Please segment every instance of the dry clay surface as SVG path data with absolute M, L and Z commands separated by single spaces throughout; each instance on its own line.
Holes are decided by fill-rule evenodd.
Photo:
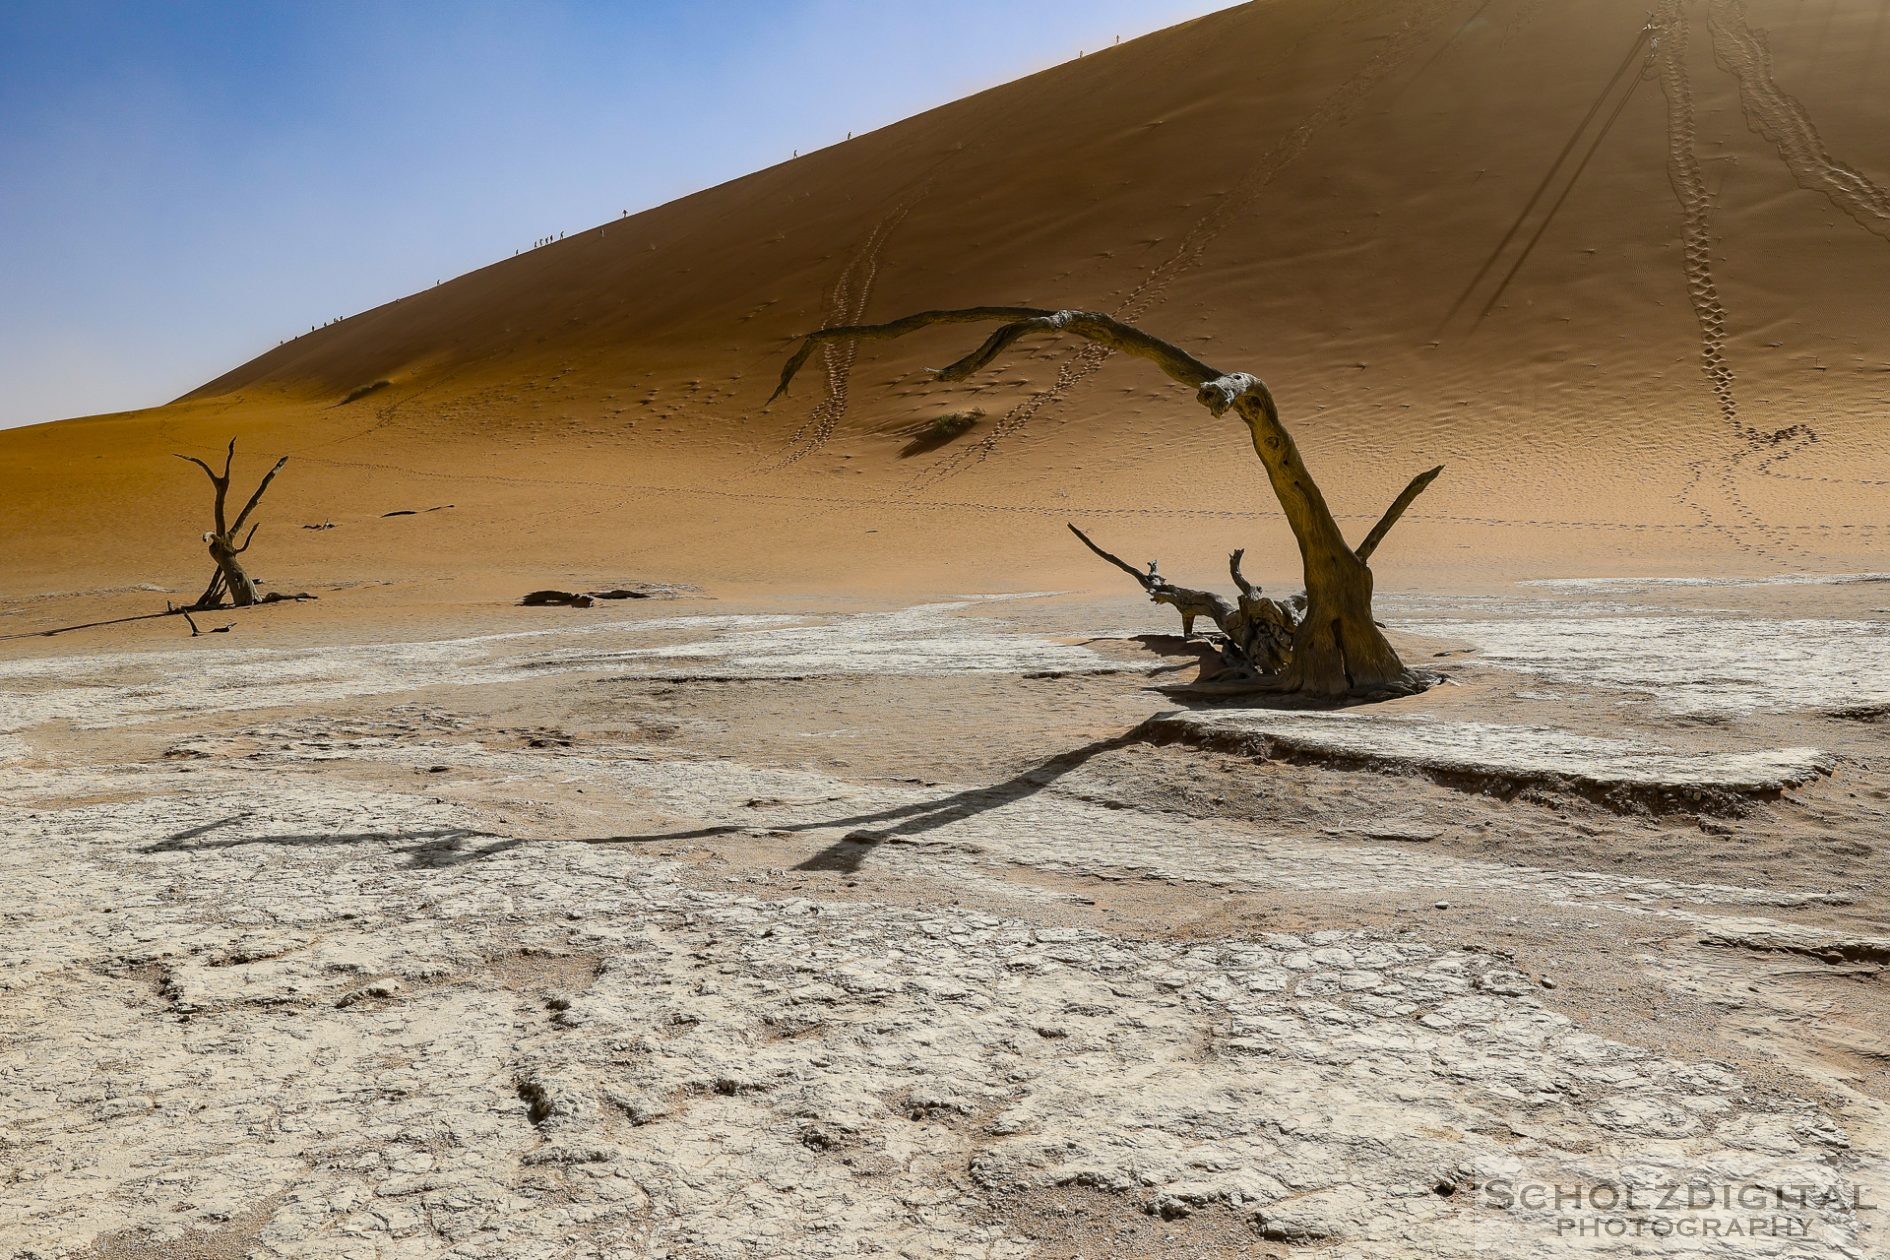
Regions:
M 34 1260 L 130 1256 L 507 1258 L 836 1255 L 1633 1255 L 1650 1241 L 1569 1232 L 1566 1209 L 1500 1202 L 1503 1185 L 1806 1187 L 1794 1206 L 1627 1214 L 1696 1227 L 1659 1240 L 1664 1255 L 1865 1257 L 1884 1253 L 1871 1206 L 1887 1183 L 1882 980 L 1882 888 L 1865 872 L 1890 780 L 1862 722 L 1761 695 L 1694 722 L 1719 673 L 1673 661 L 1657 694 L 1529 669 L 1520 624 L 1605 616 L 1766 622 L 1766 591 L 1539 591 L 1424 625 L 1409 650 L 1439 660 L 1457 685 L 1345 716 L 1202 710 L 1198 721 L 1326 731 L 1289 761 L 1164 742 L 1147 719 L 1177 706 L 1149 688 L 1189 655 L 1152 611 L 1111 605 L 1100 638 L 1050 634 L 1069 604 L 971 600 L 883 612 L 549 611 L 537 628 L 458 638 L 300 645 L 286 617 L 179 650 L 25 655 L 0 663 L 0 1165 L 0 1254 Z M 1648 752 L 1659 776 L 1816 762 L 1707 816 L 1650 797 L 1610 797 L 1560 770 L 1595 748 Z M 1426 774 L 1437 755 L 1506 765 L 1501 794 Z M 1863 592 L 1825 634 L 1875 616 Z M 1751 1217 L 1794 1222 L 1787 1237 L 1738 1230 Z

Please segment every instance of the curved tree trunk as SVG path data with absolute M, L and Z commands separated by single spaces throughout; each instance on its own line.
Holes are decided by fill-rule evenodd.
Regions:
M 207 537 L 209 554 L 215 563 L 232 605 L 242 607 L 252 606 L 259 601 L 259 595 L 254 582 L 243 567 L 240 560 L 241 549 L 234 547 L 230 539 L 222 535 L 212 534 Z
M 1263 384 L 1248 374 L 1238 373 L 1205 383 L 1197 396 L 1218 417 L 1231 407 L 1241 416 L 1301 551 L 1307 605 L 1296 630 L 1284 681 L 1287 690 L 1327 696 L 1406 688 L 1415 682 L 1375 622 L 1372 611 L 1373 577 L 1368 564 L 1346 543 L 1318 485 L 1305 468 L 1294 441 L 1280 421 L 1273 400 Z
M 935 374 L 940 380 L 960 380 L 983 367 L 1019 338 L 1034 332 L 1068 333 L 1153 362 L 1171 378 L 1196 390 L 1197 400 L 1218 418 L 1231 409 L 1242 419 L 1301 552 L 1306 606 L 1283 669 L 1267 681 L 1275 689 L 1323 697 L 1406 692 L 1420 688 L 1424 682 L 1404 666 L 1372 617 L 1373 578 L 1367 560 L 1391 526 L 1440 469 L 1415 478 L 1357 550 L 1347 544 L 1315 480 L 1310 475 L 1263 382 L 1248 373 L 1221 373 L 1174 346 L 1100 312 L 995 306 L 923 312 L 884 324 L 823 329 L 809 335 L 784 367 L 774 398 L 782 395 L 816 346 L 825 342 L 896 338 L 937 324 L 1007 321 L 976 350 Z

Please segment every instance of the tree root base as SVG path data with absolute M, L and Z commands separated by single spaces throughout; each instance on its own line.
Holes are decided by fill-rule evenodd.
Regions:
M 1155 689 L 1177 700 L 1214 702 L 1230 700 L 1261 701 L 1261 707 L 1284 709 L 1333 709 L 1380 702 L 1417 695 L 1444 681 L 1443 675 L 1431 671 L 1413 670 L 1401 678 L 1375 686 L 1337 694 L 1322 694 L 1296 689 L 1288 680 L 1250 675 L 1223 674 L 1191 683 L 1162 686 Z
M 317 601 L 318 596 L 308 592 L 291 593 L 271 592 L 259 596 L 252 604 L 248 605 L 252 607 L 287 602 Z M 225 610 L 243 606 L 220 598 L 212 601 L 201 601 L 173 610 L 179 612 L 204 612 Z

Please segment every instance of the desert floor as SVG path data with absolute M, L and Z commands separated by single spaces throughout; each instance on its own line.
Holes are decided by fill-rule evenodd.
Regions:
M 1883 862 L 1890 766 L 1882 751 L 1890 578 L 1560 583 L 1384 602 L 1402 649 L 1449 679 L 1419 697 L 1340 713 L 1271 713 L 1165 695 L 1197 669 L 1168 612 L 1124 597 L 980 596 L 907 605 L 685 598 L 468 614 L 450 637 L 289 605 L 234 614 L 235 632 L 189 639 L 174 618 L 0 644 L 0 803 L 5 806 L 0 1254 L 38 1260 L 116 1257 L 1152 1256 L 1880 1255 L 1890 1183 Z M 1524 1188 L 1669 1185 L 1788 1197 L 1610 1211 L 1526 1201 Z M 89 605 L 151 603 L 141 595 L 7 603 L 0 625 L 24 630 Z

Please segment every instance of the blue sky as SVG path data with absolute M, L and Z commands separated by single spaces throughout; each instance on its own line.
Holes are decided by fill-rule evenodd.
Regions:
M 0 427 L 161 403 L 325 319 L 358 311 L 510 254 L 534 239 L 652 206 L 1097 48 L 1225 6 L 1228 0 L 575 0 L 562 3 L 172 0 L 0 0 Z

